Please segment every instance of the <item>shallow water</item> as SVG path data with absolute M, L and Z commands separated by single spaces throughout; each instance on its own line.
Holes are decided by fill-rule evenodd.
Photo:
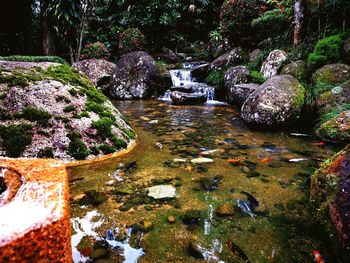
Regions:
M 75 262 L 86 260 L 95 243 L 95 248 L 103 246 L 110 252 L 104 262 L 203 262 L 244 262 L 243 257 L 234 252 L 231 244 L 238 246 L 248 258 L 250 262 L 312 262 L 312 250 L 318 250 L 325 258 L 335 262 L 335 254 L 329 250 L 328 239 L 314 219 L 308 204 L 309 178 L 315 168 L 324 160 L 331 156 L 335 150 L 328 146 L 318 146 L 314 143 L 315 139 L 307 136 L 297 136 L 299 131 L 279 132 L 261 132 L 248 130 L 238 118 L 239 114 L 237 110 L 228 106 L 173 106 L 161 101 L 122 101 L 114 103 L 124 116 L 128 118 L 138 134 L 138 146 L 130 153 L 120 158 L 74 168 L 70 171 L 72 204 L 72 222 Z M 148 198 L 145 189 L 158 184 L 172 185 L 176 187 L 177 198 L 159 201 Z M 107 196 L 107 201 L 97 206 L 80 204 L 76 201 L 83 192 L 93 189 Z M 237 205 L 237 198 L 247 202 L 247 196 L 240 191 L 250 192 L 260 203 L 253 211 L 256 216 L 252 217 L 240 210 Z M 228 203 L 235 208 L 232 216 L 219 217 L 215 211 L 222 203 Z M 189 161 L 198 157 L 204 150 L 217 150 L 203 157 L 214 159 L 212 163 L 194 164 Z M 191 210 L 200 210 L 200 218 L 192 224 L 187 224 L 185 213 Z M 199 250 L 205 259 L 196 259 L 189 251 L 190 241 Z M 115 237 L 116 247 L 105 241 L 106 232 L 111 229 Z M 130 163 L 137 160 L 137 168 L 122 172 L 122 166 Z M 167 222 L 167 216 L 175 216 L 176 222 L 171 224 Z M 153 225 L 151 231 L 143 231 L 149 223 Z M 174 159 L 185 159 L 187 162 L 174 162 Z M 207 188 L 208 181 L 214 183 Z

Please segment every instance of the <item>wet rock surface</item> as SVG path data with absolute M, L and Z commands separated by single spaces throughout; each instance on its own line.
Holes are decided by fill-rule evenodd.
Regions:
M 266 78 L 270 78 L 278 74 L 279 69 L 280 69 L 285 61 L 287 61 L 288 57 L 287 53 L 285 51 L 281 50 L 275 50 L 271 52 L 270 53 L 265 61 L 262 66 L 260 71 L 263 75 Z
M 228 51 L 219 57 L 214 60 L 211 64 L 211 69 L 221 69 L 230 65 L 234 65 L 239 63 L 245 60 L 246 59 L 246 55 L 243 50 L 242 48 L 238 47 Z
M 241 84 L 236 84 L 231 87 L 227 89 L 227 97 L 229 102 L 240 106 L 244 104 L 244 103 L 251 94 L 261 86 L 259 84 L 251 83 L 243 83 Z
M 294 77 L 300 81 L 302 81 L 305 79 L 306 75 L 306 62 L 302 60 L 297 60 L 299 61 L 292 62 L 288 64 L 283 67 L 280 73 L 282 75 L 290 75 Z
M 171 100 L 172 100 L 174 104 L 186 105 L 195 104 L 203 104 L 207 99 L 207 95 L 204 93 L 190 93 L 177 91 L 173 91 L 171 94 Z
M 341 112 L 329 120 L 324 123 L 319 127 L 318 127 L 316 131 L 316 135 L 320 137 L 321 139 L 335 143 L 340 143 L 344 144 L 350 142 L 350 110 Z

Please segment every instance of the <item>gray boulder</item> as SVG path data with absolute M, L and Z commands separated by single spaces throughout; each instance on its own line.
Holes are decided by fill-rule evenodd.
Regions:
M 94 85 L 99 86 L 103 85 L 104 84 L 109 84 L 111 76 L 116 66 L 115 64 L 106 60 L 102 59 L 86 59 L 88 60 L 83 60 L 75 63 L 74 62 L 73 67 L 86 75 Z
M 288 64 L 283 67 L 280 73 L 282 75 L 290 75 L 294 77 L 300 81 L 306 78 L 306 62 L 302 60 L 297 60 L 299 61 L 292 62 Z
M 282 66 L 284 62 L 288 59 L 288 56 L 286 52 L 282 50 L 273 50 L 268 56 L 264 63 L 263 64 L 260 71 L 263 75 L 266 78 L 270 78 L 273 76 L 277 75 L 279 70 Z
M 203 104 L 207 99 L 207 95 L 204 93 L 190 93 L 177 91 L 173 91 L 171 94 L 171 98 L 174 104 L 182 105 Z
M 298 118 L 304 104 L 305 94 L 305 90 L 298 80 L 289 75 L 281 75 L 279 76 L 275 76 L 269 79 L 250 95 L 244 103 L 241 110 L 241 117 L 246 123 L 253 126 L 272 127 L 276 127 L 287 123 Z
M 113 98 L 118 99 L 137 99 L 148 98 L 161 92 L 159 89 L 160 87 L 158 80 L 160 76 L 156 66 L 155 61 L 150 55 L 142 51 L 135 51 L 123 55 L 116 65 L 116 68 L 112 76 L 112 80 L 110 88 L 110 93 Z M 162 88 L 166 90 L 166 87 Z
M 336 63 L 337 64 L 332 64 L 326 65 L 317 70 L 312 76 L 312 80 L 316 85 L 320 84 L 327 85 L 335 85 L 340 84 L 348 80 L 350 80 L 350 66 L 346 64 Z
M 223 68 L 227 66 L 237 64 L 245 60 L 246 56 L 242 48 L 238 47 L 237 47 L 225 53 L 219 57 L 214 60 L 211 64 L 211 69 L 218 70 Z
M 249 96 L 251 94 L 260 86 L 259 84 L 251 83 L 240 83 L 242 84 L 238 84 L 234 85 L 226 90 L 227 94 L 227 98 L 230 103 L 235 104 L 240 106 L 243 105 L 243 104 Z

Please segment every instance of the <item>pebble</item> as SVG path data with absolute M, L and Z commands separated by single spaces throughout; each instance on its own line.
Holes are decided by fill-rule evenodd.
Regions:
M 173 216 L 168 216 L 167 219 L 168 223 L 172 223 L 171 224 L 175 222 L 176 220 L 177 219 Z
M 227 216 L 233 215 L 234 214 L 234 210 L 232 205 L 228 203 L 225 203 L 223 204 L 218 207 L 217 206 L 216 213 L 217 215 L 222 217 Z
M 242 172 L 245 173 L 249 173 L 250 171 L 250 169 L 246 166 L 242 166 L 241 169 Z

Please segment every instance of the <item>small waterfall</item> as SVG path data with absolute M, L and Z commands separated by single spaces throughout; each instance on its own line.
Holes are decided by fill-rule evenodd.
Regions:
M 192 76 L 192 70 L 196 67 L 202 64 L 202 62 L 193 62 L 189 63 L 183 63 L 183 69 L 170 70 L 171 80 L 172 78 L 173 87 L 177 87 L 190 88 L 193 93 L 202 93 L 206 94 L 207 98 L 207 103 L 218 103 L 214 100 L 215 96 L 215 87 L 210 86 L 204 83 L 197 82 Z M 171 90 L 167 90 L 163 96 L 160 99 L 164 101 L 171 101 Z

